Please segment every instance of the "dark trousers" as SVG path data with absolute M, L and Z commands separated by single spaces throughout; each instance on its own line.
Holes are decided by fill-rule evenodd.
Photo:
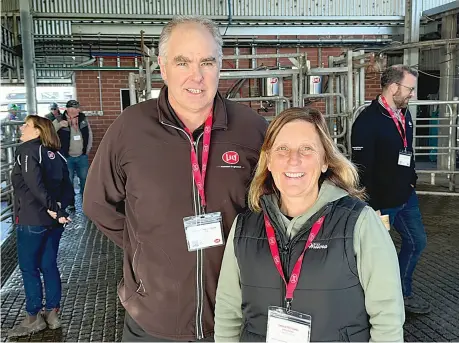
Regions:
M 63 231 L 63 226 L 39 226 L 17 225 L 17 242 L 18 262 L 22 274 L 26 300 L 26 310 L 29 315 L 36 315 L 43 309 L 43 296 L 42 283 L 40 273 L 42 274 L 45 288 L 46 301 L 45 310 L 51 310 L 60 307 L 61 293 L 61 283 L 60 274 L 57 265 L 57 255 L 60 241 Z
M 174 341 L 156 337 L 150 335 L 143 330 L 126 311 L 125 316 L 123 332 L 122 342 L 172 342 Z M 214 342 L 213 336 L 212 338 L 207 338 L 198 341 L 200 342 Z
M 416 266 L 420 258 L 422 252 L 426 246 L 427 240 L 425 229 L 423 224 L 419 206 L 418 198 L 414 189 L 411 195 L 406 203 L 399 207 L 387 209 L 381 209 L 381 215 L 389 215 L 390 222 L 400 235 L 402 240 L 401 249 L 399 253 L 399 262 L 403 294 L 403 296 L 410 296 L 412 293 L 412 277 Z

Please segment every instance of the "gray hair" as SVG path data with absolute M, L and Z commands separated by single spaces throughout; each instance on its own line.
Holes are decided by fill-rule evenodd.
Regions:
M 187 24 L 191 23 L 203 26 L 205 28 L 209 31 L 217 44 L 218 48 L 218 54 L 217 58 L 220 66 L 222 61 L 223 51 L 222 53 L 223 40 L 221 36 L 220 31 L 216 23 L 208 19 L 201 16 L 187 15 L 181 15 L 175 17 L 169 22 L 165 25 L 161 33 L 158 46 L 159 51 L 158 55 L 165 60 L 167 59 L 167 45 L 173 30 L 173 29 L 182 24 Z
M 406 65 L 393 65 L 384 70 L 381 76 L 381 87 L 384 89 L 390 85 L 394 83 L 400 83 L 403 79 L 406 73 L 415 76 L 413 77 L 418 77 L 418 71 Z

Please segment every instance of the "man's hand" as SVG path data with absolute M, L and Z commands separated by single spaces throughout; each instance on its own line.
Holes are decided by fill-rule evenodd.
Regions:
M 59 122 L 59 124 L 61 128 L 66 127 L 68 127 L 69 124 L 67 120 L 63 120 Z
M 381 216 L 381 212 L 382 211 L 378 210 L 375 212 L 380 216 Z

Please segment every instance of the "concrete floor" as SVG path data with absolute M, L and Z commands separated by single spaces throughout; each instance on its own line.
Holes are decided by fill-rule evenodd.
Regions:
M 124 310 L 116 295 L 117 284 L 121 277 L 122 253 L 115 245 L 107 240 L 81 213 L 81 205 L 77 204 L 77 213 L 71 230 L 66 230 L 61 243 L 59 261 L 63 284 L 62 317 L 63 327 L 57 330 L 47 330 L 29 337 L 20 338 L 20 341 L 120 341 L 122 333 Z M 415 273 L 414 290 L 432 305 L 433 311 L 427 316 L 407 316 L 405 327 L 405 341 L 459 341 L 459 255 L 457 246 L 459 242 L 459 197 L 421 196 L 420 201 L 428 238 L 428 245 Z M 1 341 L 7 341 L 6 331 L 22 319 L 24 307 L 24 297 L 20 272 L 14 263 L 15 259 L 10 256 L 10 260 L 2 261 L 2 276 L 7 278 L 0 291 L 1 301 Z M 399 243 L 398 235 L 393 231 L 394 242 Z M 8 266 L 11 270 L 10 275 L 3 271 Z M 10 248 L 8 255 L 14 255 L 14 249 Z

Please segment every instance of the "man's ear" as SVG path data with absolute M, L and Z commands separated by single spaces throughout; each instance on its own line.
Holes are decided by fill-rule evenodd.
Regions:
M 167 74 L 165 66 L 165 61 L 162 57 L 158 56 L 158 62 L 160 69 L 161 75 L 164 81 L 166 82 L 167 80 Z

